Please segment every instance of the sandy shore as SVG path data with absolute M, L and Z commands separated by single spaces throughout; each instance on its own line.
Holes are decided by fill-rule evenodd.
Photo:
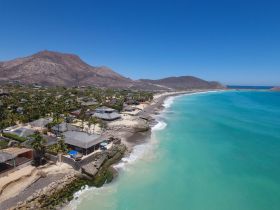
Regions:
M 153 101 L 149 104 L 145 106 L 141 112 L 139 112 L 138 117 L 146 119 L 148 122 L 149 129 L 143 132 L 136 132 L 130 133 L 125 131 L 123 136 L 121 136 L 122 140 L 128 145 L 130 151 L 132 151 L 134 146 L 144 143 L 148 140 L 151 135 L 151 128 L 157 123 L 155 119 L 155 116 L 159 114 L 164 108 L 164 104 L 166 100 L 170 97 L 178 96 L 181 95 L 197 93 L 206 92 L 217 91 L 215 90 L 191 90 L 189 91 L 165 92 L 159 94 L 155 94 L 154 97 Z

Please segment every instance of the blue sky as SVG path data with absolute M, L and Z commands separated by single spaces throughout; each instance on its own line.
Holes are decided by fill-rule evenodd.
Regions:
M 210 80 L 217 80 L 225 84 L 256 85 L 280 85 L 280 4 L 275 1 L 268 1 L 229 0 L 217 1 L 213 0 L 157 1 L 148 0 L 112 1 L 100 0 L 96 1 L 74 0 L 0 0 L 0 57 L 1 61 L 32 54 L 45 49 L 78 54 L 83 59 L 91 65 L 105 65 L 126 76 L 134 79 L 145 78 L 156 79 L 169 76 L 191 75 Z

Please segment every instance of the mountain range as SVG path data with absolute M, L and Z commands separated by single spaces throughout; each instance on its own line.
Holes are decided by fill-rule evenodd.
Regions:
M 0 62 L 0 83 L 11 82 L 17 82 L 25 84 L 34 84 L 34 83 L 47 86 L 93 86 L 100 87 L 123 88 L 127 88 L 151 90 L 183 90 L 192 88 L 209 89 L 224 88 L 219 82 L 210 82 L 192 76 L 172 77 L 156 80 L 143 79 L 139 80 L 133 80 L 117 73 L 106 66 L 96 67 L 89 65 L 82 60 L 77 55 L 57 52 L 49 51 L 42 51 L 32 55 L 3 62 Z

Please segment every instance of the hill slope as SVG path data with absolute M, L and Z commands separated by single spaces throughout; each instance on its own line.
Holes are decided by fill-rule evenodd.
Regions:
M 223 88 L 223 87 L 220 83 L 216 82 L 211 82 L 203 80 L 202 79 L 191 76 L 183 76 L 179 77 L 170 77 L 162 79 L 156 80 L 150 80 L 144 79 L 146 80 L 139 80 L 143 83 L 145 83 L 151 85 L 155 85 L 159 87 L 170 89 L 182 90 L 195 88 L 200 89 L 212 89 Z
M 15 81 L 26 84 L 35 84 L 33 83 L 52 86 L 94 86 L 101 87 L 124 88 L 131 88 L 149 90 L 181 90 L 193 88 L 200 88 L 204 89 L 211 88 L 221 88 L 222 86 L 216 82 L 210 82 L 197 78 L 189 76 L 173 77 L 157 80 L 149 80 L 145 79 L 134 81 L 121 75 L 106 67 L 94 67 L 89 65 L 80 59 L 77 55 L 48 51 L 42 51 L 28 57 L 20 58 L 5 62 L 0 62 L 0 83 L 12 81 Z
M 106 67 L 93 67 L 87 64 L 76 55 L 47 51 L 43 51 L 24 58 L 21 58 L 5 62 L 0 62 L 0 74 L 1 72 L 0 82 L 5 80 L 12 81 L 17 81 L 28 84 L 37 83 L 47 85 L 76 86 L 74 85 L 92 85 L 106 87 L 128 87 L 133 81 L 120 75 Z

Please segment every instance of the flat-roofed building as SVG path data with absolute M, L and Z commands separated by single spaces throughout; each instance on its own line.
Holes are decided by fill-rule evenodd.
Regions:
M 9 148 L 0 150 L 0 173 L 2 173 L 17 167 L 26 163 L 31 163 L 31 162 L 33 159 L 33 150 L 31 149 L 25 148 L 11 147 Z

